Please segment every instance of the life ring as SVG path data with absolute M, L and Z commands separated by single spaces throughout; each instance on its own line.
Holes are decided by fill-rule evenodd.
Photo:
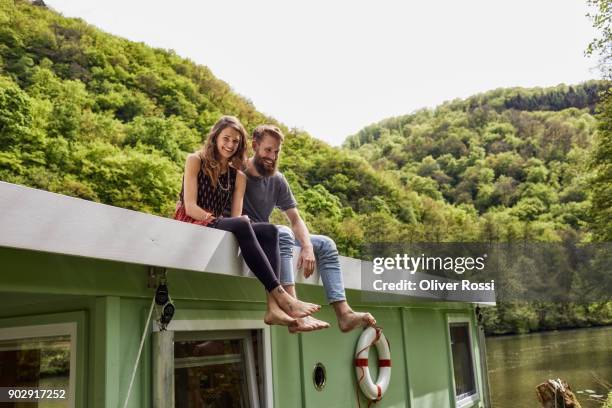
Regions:
M 364 395 L 371 401 L 377 401 L 381 399 L 389 386 L 391 375 L 391 360 L 389 344 L 380 328 L 368 327 L 362 333 L 357 344 L 355 359 L 355 368 L 359 386 Z M 373 383 L 368 366 L 368 358 L 369 350 L 372 345 L 375 345 L 378 353 L 378 364 L 379 370 L 377 382 Z

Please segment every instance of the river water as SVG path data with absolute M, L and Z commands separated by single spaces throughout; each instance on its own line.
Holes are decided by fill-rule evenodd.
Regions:
M 493 408 L 539 407 L 534 387 L 548 379 L 559 378 L 566 381 L 576 395 L 583 408 L 597 408 L 602 405 L 589 397 L 593 395 L 607 395 L 606 389 L 597 379 L 612 383 L 612 327 L 549 332 L 512 336 L 490 337 L 486 340 L 492 403 Z

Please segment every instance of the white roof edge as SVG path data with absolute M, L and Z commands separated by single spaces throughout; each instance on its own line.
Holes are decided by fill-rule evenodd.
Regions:
M 14 248 L 129 263 L 238 276 L 245 276 L 249 273 L 241 258 L 236 240 L 231 233 L 130 210 L 0 181 L 0 247 Z M 361 290 L 361 274 L 362 260 L 341 256 L 340 261 L 346 289 Z M 307 280 L 300 274 L 296 274 L 297 283 L 320 284 L 319 274 L 315 273 Z M 425 296 L 431 300 L 452 300 L 456 299 L 433 297 Z

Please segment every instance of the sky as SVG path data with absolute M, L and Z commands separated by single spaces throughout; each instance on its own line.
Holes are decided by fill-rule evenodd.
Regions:
M 47 5 L 68 17 L 79 17 L 107 32 L 155 47 L 175 50 L 179 55 L 209 67 L 216 76 L 229 84 L 233 90 L 252 101 L 257 109 L 289 126 L 305 130 L 315 137 L 336 146 L 365 126 L 388 117 L 407 114 L 424 107 L 434 107 L 446 101 L 501 87 L 555 86 L 561 83 L 574 84 L 599 77 L 595 60 L 584 57 L 585 47 L 596 35 L 588 18 L 586 0 L 419 0 L 317 0 L 301 1 L 275 0 L 175 1 L 105 0 L 45 0 Z

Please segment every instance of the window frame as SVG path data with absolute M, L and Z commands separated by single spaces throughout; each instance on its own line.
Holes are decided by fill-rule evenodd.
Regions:
M 449 372 L 452 388 L 451 386 L 450 394 L 456 408 L 464 408 L 472 406 L 480 400 L 480 381 L 478 373 L 477 362 L 474 349 L 475 342 L 473 332 L 473 324 L 472 320 L 468 315 L 460 314 L 447 314 L 446 319 L 446 329 L 447 341 Z M 470 356 L 471 358 L 475 393 L 462 397 L 456 395 L 456 384 L 455 380 L 453 359 L 451 339 L 451 324 L 467 324 Z
M 169 324 L 168 329 L 174 331 L 174 341 L 189 340 L 217 340 L 238 339 L 243 340 L 243 350 L 245 357 L 248 397 L 253 408 L 260 408 L 260 400 L 264 402 L 262 407 L 269 408 L 274 407 L 272 381 L 272 361 L 270 327 L 260 320 L 227 319 L 223 320 L 192 319 L 188 320 L 174 320 Z M 262 378 L 262 387 L 258 388 L 255 369 L 255 358 L 259 355 L 253 350 L 249 330 L 257 330 L 262 352 L 258 361 Z M 160 330 L 155 324 L 154 331 Z
M 73 408 L 81 405 L 76 402 L 84 403 L 85 389 L 84 391 L 86 373 L 85 366 L 85 312 L 70 312 L 66 313 L 5 318 L 0 318 L 0 341 L 13 340 L 22 340 L 30 338 L 60 336 L 70 335 L 70 363 L 69 386 L 67 392 L 67 399 L 68 407 Z

